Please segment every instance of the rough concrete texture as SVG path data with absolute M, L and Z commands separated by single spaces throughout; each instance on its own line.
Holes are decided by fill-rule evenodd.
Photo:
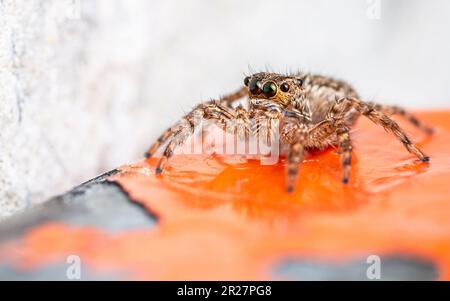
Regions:
M 104 1 L 0 1 L 0 207 L 0 217 L 61 192 L 103 170 L 120 163 L 126 158 L 136 158 L 139 151 L 131 142 L 144 137 L 139 129 L 131 131 L 135 118 L 143 120 L 139 106 L 139 79 L 144 69 L 142 59 L 146 50 L 142 32 L 136 29 L 143 28 L 138 7 L 130 5 L 120 6 L 126 1 L 117 1 L 111 6 Z
M 216 97 L 239 86 L 244 72 L 263 69 L 268 66 L 277 71 L 303 69 L 335 75 L 350 80 L 364 97 L 392 102 L 410 107 L 425 106 L 445 106 L 450 96 L 450 88 L 447 83 L 450 60 L 447 55 L 450 51 L 449 26 L 450 2 L 445 0 L 428 1 L 422 0 L 374 1 L 348 0 L 345 6 L 332 0 L 306 1 L 226 1 L 66 0 L 1 0 L 0 9 L 0 218 L 59 193 L 97 174 L 136 159 L 142 155 L 151 140 L 200 100 Z M 379 13 L 371 7 L 379 1 Z

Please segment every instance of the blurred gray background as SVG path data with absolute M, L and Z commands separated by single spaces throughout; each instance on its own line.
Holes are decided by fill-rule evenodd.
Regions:
M 0 6 L 0 218 L 66 190 L 72 186 L 119 165 L 138 160 L 157 135 L 197 103 L 232 91 L 241 85 L 244 75 L 253 71 L 270 70 L 280 72 L 303 70 L 327 74 L 347 80 L 355 86 L 364 98 L 402 105 L 409 108 L 448 108 L 450 99 L 449 73 L 450 69 L 450 0 L 357 0 L 335 1 L 331 0 L 275 1 L 249 0 L 243 1 L 171 0 L 167 1 L 125 0 L 3 0 Z

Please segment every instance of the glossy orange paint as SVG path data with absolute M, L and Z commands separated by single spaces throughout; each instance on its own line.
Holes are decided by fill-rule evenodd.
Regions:
M 309 155 L 303 164 L 297 188 L 292 195 L 284 191 L 284 163 L 264 166 L 257 161 L 240 162 L 240 159 L 214 155 L 210 156 L 180 155 L 174 157 L 163 176 L 155 176 L 153 171 L 155 159 L 123 167 L 121 172 L 110 179 L 118 182 L 132 197 L 160 218 L 156 228 L 129 231 L 125 233 L 109 234 L 100 229 L 71 227 L 60 223 L 52 223 L 37 227 L 26 234 L 22 240 L 13 242 L 1 250 L 16 264 L 26 268 L 33 268 L 64 260 L 68 254 L 78 254 L 91 269 L 103 271 L 127 270 L 126 277 L 134 279 L 180 280 L 185 279 L 267 279 L 276 277 L 272 274 L 275 264 L 288 257 L 334 262 L 366 257 L 370 255 L 401 254 L 424 257 L 438 265 L 440 279 L 450 280 L 450 112 L 422 112 L 419 116 L 437 129 L 434 137 L 428 137 L 400 120 L 412 137 L 431 158 L 430 164 L 419 162 L 411 155 L 390 135 L 366 120 L 361 120 L 352 135 L 355 147 L 355 151 L 351 182 L 348 186 L 341 185 L 339 155 L 332 149 Z

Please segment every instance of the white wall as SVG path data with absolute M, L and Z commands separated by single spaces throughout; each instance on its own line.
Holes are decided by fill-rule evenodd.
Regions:
M 267 69 L 283 72 L 300 69 L 338 76 L 354 84 L 365 98 L 399 104 L 409 107 L 448 107 L 450 98 L 449 74 L 450 70 L 450 0 L 381 0 L 380 19 L 371 19 L 377 0 L 242 1 L 172 0 L 168 1 L 126 0 L 2 0 L 0 4 L 0 217 L 59 193 L 84 180 L 118 165 L 137 160 L 156 136 L 196 103 L 235 89 L 241 84 L 244 73 Z

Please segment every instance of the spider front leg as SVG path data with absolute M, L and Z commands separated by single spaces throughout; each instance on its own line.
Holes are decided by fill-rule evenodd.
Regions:
M 163 172 L 168 161 L 172 156 L 177 146 L 184 144 L 189 137 L 193 134 L 198 123 L 198 119 L 204 119 L 210 121 L 229 132 L 234 134 L 247 136 L 249 133 L 248 129 L 250 128 L 249 124 L 248 113 L 241 107 L 239 107 L 235 110 L 224 106 L 217 101 L 209 101 L 198 106 L 188 114 L 178 123 L 169 129 L 152 145 L 147 153 L 147 158 L 153 156 L 160 146 L 168 142 L 163 154 L 156 168 L 156 173 L 159 174 Z
M 224 95 L 220 98 L 218 102 L 222 107 L 231 108 L 233 103 L 246 96 L 248 90 L 245 86 L 232 93 Z M 176 135 L 173 126 L 164 132 L 157 140 L 147 151 L 145 154 L 145 157 L 148 158 L 152 157 L 160 147 L 168 141 L 172 136 Z M 189 113 L 188 115 L 184 118 L 188 117 Z M 212 102 L 207 102 L 210 103 Z
M 358 99 L 349 97 L 339 100 L 340 105 L 336 106 L 344 105 L 343 106 L 351 109 L 353 108 L 361 114 L 369 119 L 376 124 L 381 126 L 389 132 L 395 135 L 396 138 L 401 141 L 401 142 L 409 152 L 415 155 L 423 162 L 429 162 L 429 157 L 427 156 L 413 143 L 411 141 L 404 131 L 396 122 L 386 115 L 376 109 L 374 105 L 370 104 Z
M 166 130 L 148 150 L 145 154 L 145 158 L 151 158 L 157 152 L 160 147 L 168 141 L 175 136 L 179 136 L 182 132 L 192 132 L 194 129 L 196 120 L 195 119 L 199 117 L 203 117 L 203 113 L 208 111 L 208 112 L 212 113 L 213 109 L 211 108 L 217 107 L 217 112 L 216 117 L 221 116 L 225 116 L 229 118 L 230 114 L 226 108 L 214 101 L 209 101 L 198 106 L 188 114 L 183 117 L 182 120 Z
M 166 142 L 173 136 L 174 132 L 172 127 L 168 129 L 157 139 L 157 141 L 146 151 L 145 156 L 147 159 L 152 157 L 162 145 Z

